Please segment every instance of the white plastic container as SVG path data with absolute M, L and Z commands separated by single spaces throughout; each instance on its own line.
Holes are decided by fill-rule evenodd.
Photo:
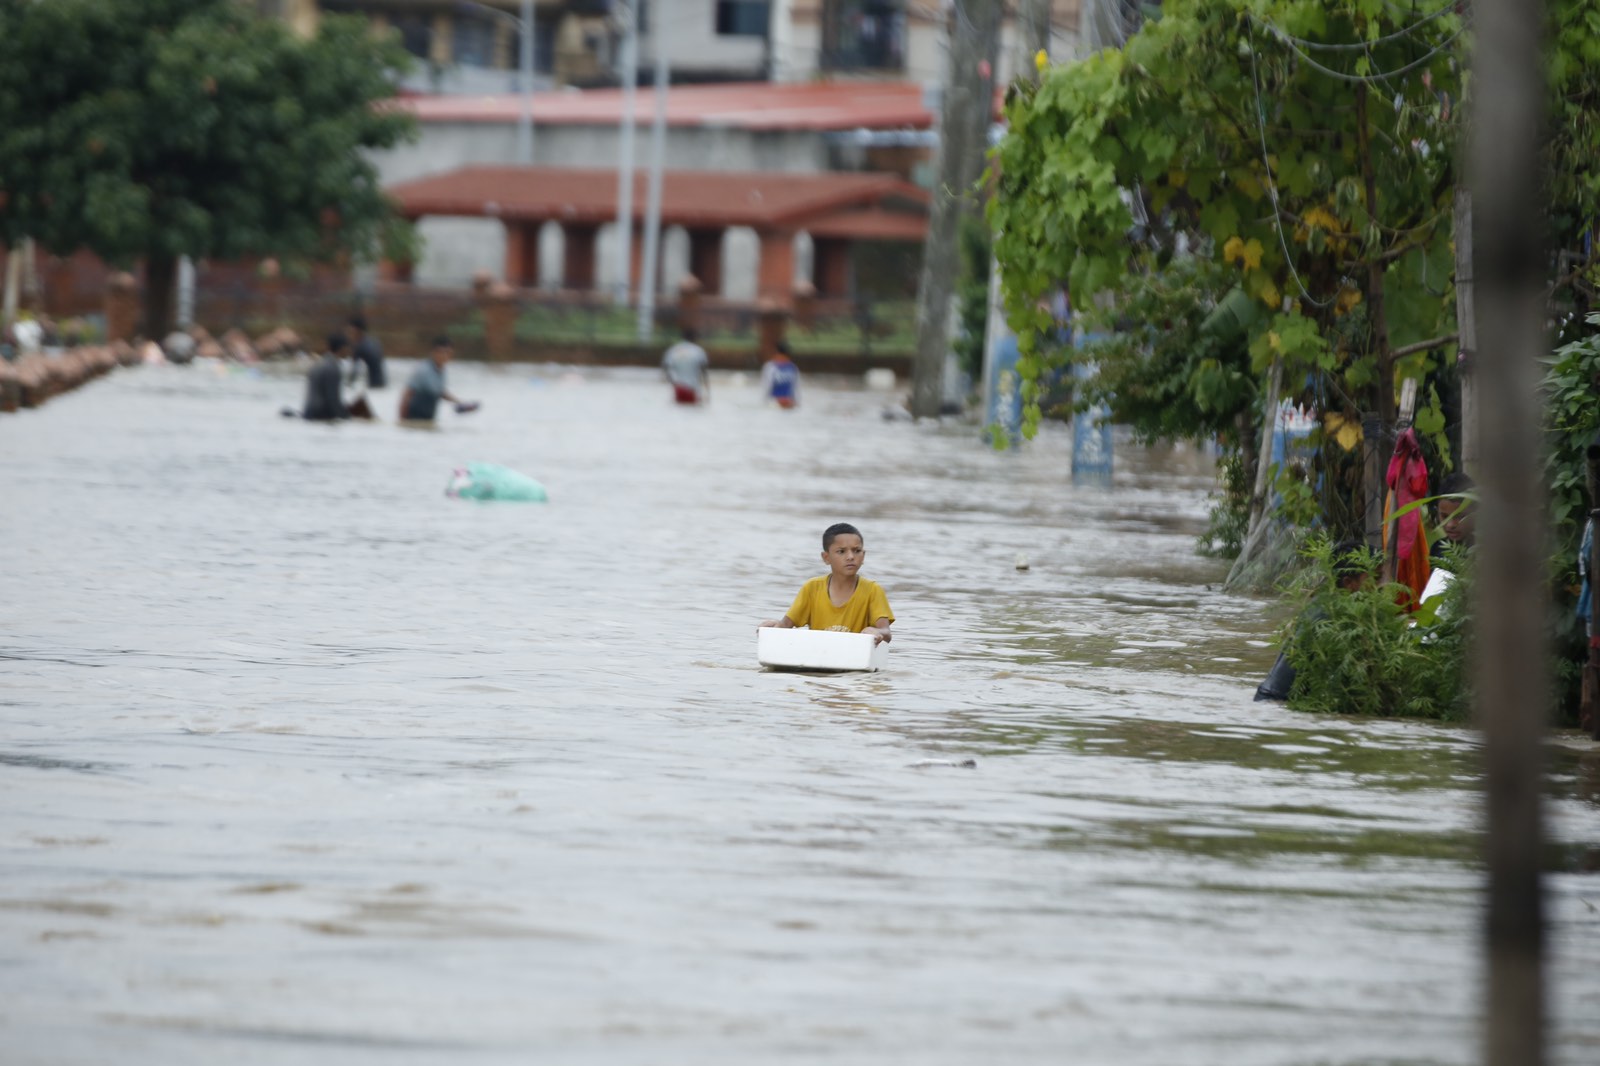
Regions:
M 888 644 L 874 642 L 873 635 L 794 628 L 767 627 L 758 630 L 758 660 L 763 667 L 776 670 L 826 672 L 878 671 L 887 666 Z

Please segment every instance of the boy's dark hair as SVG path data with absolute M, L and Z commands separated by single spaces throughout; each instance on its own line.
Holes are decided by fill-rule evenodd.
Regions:
M 449 336 L 441 334 L 436 336 L 432 342 L 432 348 L 454 347 L 453 342 Z
M 690 326 L 684 326 L 681 330 L 681 336 L 684 341 L 695 342 L 698 335 L 696 330 Z
M 786 340 L 778 340 L 775 344 L 775 352 L 789 357 L 792 353 L 789 345 Z
M 367 331 L 367 323 L 364 317 L 360 315 L 354 315 L 349 318 L 347 323 L 350 327 L 363 332 Z
M 1458 494 L 1470 491 L 1476 487 L 1473 479 L 1463 471 L 1458 470 L 1450 473 L 1443 478 L 1437 490 L 1438 495 Z
M 822 539 L 823 551 L 828 551 L 831 547 L 833 540 L 842 535 L 853 535 L 861 538 L 859 530 L 855 527 L 847 523 L 837 523 L 828 527 L 823 534 Z
M 1341 584 L 1349 580 L 1370 576 L 1373 556 L 1364 541 L 1356 539 L 1346 539 L 1335 545 L 1330 555 L 1336 578 Z
M 349 347 L 349 342 L 346 336 L 342 333 L 331 333 L 328 338 L 328 350 L 332 353 L 336 355 L 343 351 Z

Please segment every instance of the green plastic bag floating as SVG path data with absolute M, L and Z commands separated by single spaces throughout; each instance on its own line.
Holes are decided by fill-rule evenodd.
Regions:
M 545 502 L 549 498 L 542 484 L 528 476 L 497 464 L 487 463 L 472 463 L 465 467 L 455 469 L 445 495 L 457 498 L 477 500 L 501 500 L 523 502 Z

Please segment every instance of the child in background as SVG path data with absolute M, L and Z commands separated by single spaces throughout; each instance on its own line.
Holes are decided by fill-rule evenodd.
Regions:
M 883 589 L 877 583 L 858 575 L 865 558 L 864 540 L 856 528 L 846 523 L 831 525 L 824 533 L 822 558 L 831 572 L 806 581 L 788 611 L 781 619 L 762 622 L 759 627 L 792 628 L 806 626 L 816 630 L 870 633 L 877 644 L 892 640 L 890 628 L 894 618 Z
M 775 355 L 764 364 L 762 372 L 762 384 L 763 394 L 781 408 L 791 409 L 797 406 L 799 397 L 799 372 L 791 357 L 791 353 L 787 342 L 780 340 L 775 344 Z

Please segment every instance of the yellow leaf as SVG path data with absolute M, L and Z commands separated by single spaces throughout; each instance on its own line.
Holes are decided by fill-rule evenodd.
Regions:
M 1362 430 L 1359 420 L 1347 418 L 1337 412 L 1331 412 L 1324 415 L 1325 433 L 1346 451 L 1354 451 L 1362 440 Z
M 1340 314 L 1347 314 L 1362 302 L 1362 294 L 1360 290 L 1352 286 L 1347 286 L 1340 291 L 1336 304 L 1336 311 Z
M 1046 50 L 1040 48 L 1034 56 L 1034 64 L 1038 72 L 1043 72 L 1049 62 L 1049 57 Z
M 1244 243 L 1237 235 L 1229 238 L 1224 244 L 1223 253 L 1225 262 L 1232 262 L 1236 259 L 1242 259 L 1244 252 Z
M 1270 280 L 1265 280 L 1258 292 L 1258 296 L 1267 307 L 1277 308 L 1281 301 L 1281 296 L 1275 284 Z
M 1282 354 L 1281 336 L 1275 331 L 1270 331 L 1267 335 L 1268 344 L 1271 351 Z
M 1263 250 L 1261 242 L 1255 238 L 1251 238 L 1243 247 L 1241 254 L 1246 268 L 1255 269 L 1260 266 Z
M 1337 218 L 1324 208 L 1319 206 L 1314 206 L 1305 212 L 1302 217 L 1305 224 L 1309 227 L 1313 227 L 1337 234 L 1342 231 Z
M 1168 183 L 1172 186 L 1178 188 L 1182 188 L 1186 186 L 1187 180 L 1187 175 L 1185 171 L 1174 169 L 1169 171 L 1167 178 Z

